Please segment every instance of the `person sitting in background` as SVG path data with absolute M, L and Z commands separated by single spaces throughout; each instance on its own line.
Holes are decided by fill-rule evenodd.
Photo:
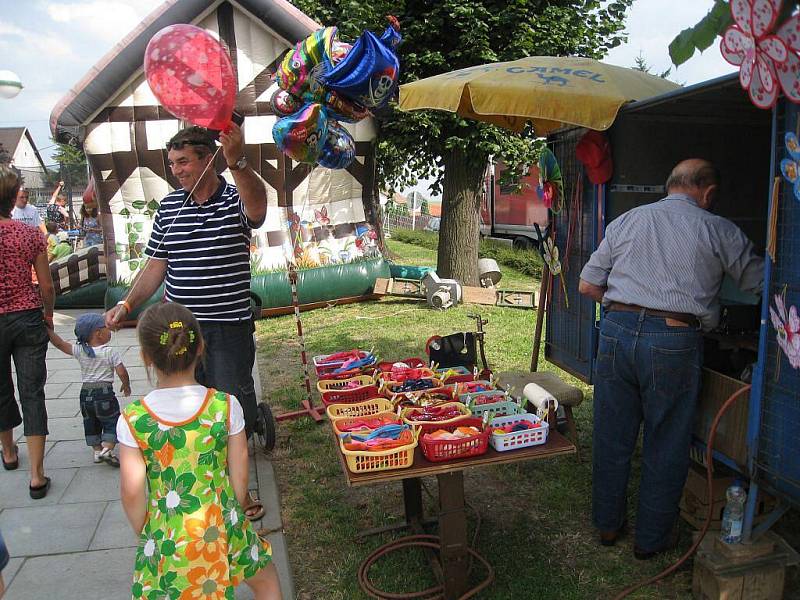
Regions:
M 29 205 L 29 193 L 27 189 L 21 186 L 17 194 L 14 208 L 12 209 L 11 218 L 16 221 L 22 222 L 33 227 L 38 228 L 46 235 L 46 230 L 36 207 Z
M 58 225 L 54 222 L 48 221 L 45 225 L 47 233 L 47 255 L 49 264 L 72 253 L 72 248 L 68 242 L 68 238 L 66 232 L 58 231 Z
M 69 214 L 66 208 L 67 200 L 66 196 L 62 192 L 64 182 L 60 181 L 53 193 L 47 207 L 46 220 L 54 222 L 58 225 L 59 230 L 67 230 L 69 222 Z
M 98 209 L 96 204 L 91 205 L 83 204 L 80 210 L 80 228 L 84 237 L 82 246 L 87 247 L 95 245 L 99 245 L 103 243 L 102 232 L 98 219 Z

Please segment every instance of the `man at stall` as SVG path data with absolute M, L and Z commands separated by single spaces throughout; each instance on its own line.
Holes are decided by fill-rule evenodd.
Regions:
M 181 187 L 161 201 L 145 253 L 149 258 L 133 284 L 127 298 L 105 314 L 108 328 L 117 329 L 133 310 L 148 300 L 164 281 L 166 300 L 181 303 L 192 311 L 200 323 L 206 348 L 204 358 L 198 366 L 197 379 L 200 383 L 235 395 L 243 406 L 248 438 L 253 431 L 257 411 L 252 368 L 255 360 L 254 329 L 250 305 L 250 277 L 249 244 L 252 230 L 264 222 L 268 205 L 265 184 L 247 163 L 241 129 L 233 123 L 229 131 L 220 135 L 222 151 L 236 185 L 229 184 L 217 174 L 213 166 L 216 144 L 206 129 L 191 126 L 178 132 L 167 144 L 169 165 Z
M 634 553 L 637 559 L 648 559 L 675 545 L 673 532 L 680 498 L 688 471 L 690 438 L 701 380 L 702 354 L 702 331 L 714 328 L 719 322 L 718 293 L 726 273 L 742 290 L 761 294 L 764 260 L 755 254 L 752 243 L 734 223 L 710 212 L 719 190 L 719 172 L 710 162 L 700 159 L 683 160 L 673 169 L 666 183 L 667 196 L 660 201 L 632 209 L 608 224 L 603 240 L 580 274 L 579 292 L 603 304 L 606 313 L 601 321 L 594 384 L 593 481 L 593 522 L 600 532 L 600 544 L 611 546 L 626 527 L 627 487 L 631 461 L 642 422 L 644 427 Z

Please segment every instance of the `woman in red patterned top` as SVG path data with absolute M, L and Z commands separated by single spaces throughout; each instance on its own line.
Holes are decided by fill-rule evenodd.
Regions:
M 18 175 L 10 168 L 0 165 L 0 283 L 0 364 L 6 372 L 0 374 L 0 440 L 3 468 L 10 471 L 19 467 L 19 451 L 13 440 L 13 428 L 24 422 L 24 426 L 30 465 L 30 496 L 35 499 L 43 498 L 49 489 L 50 479 L 44 475 L 43 463 L 45 440 L 48 433 L 44 388 L 46 377 L 47 327 L 52 327 L 54 292 L 47 256 L 45 239 L 40 230 L 11 219 L 11 213 L 20 183 Z M 22 418 L 15 398 L 13 383 L 9 372 L 12 356 L 15 365 Z M 38 290 L 31 281 L 31 266 L 35 270 L 38 280 Z

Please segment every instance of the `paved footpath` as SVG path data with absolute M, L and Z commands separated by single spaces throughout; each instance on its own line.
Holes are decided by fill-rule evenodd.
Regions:
M 15 471 L 0 471 L 0 526 L 12 559 L 3 573 L 8 590 L 4 600 L 31 600 L 45 598 L 61 600 L 129 600 L 137 539 L 127 521 L 119 500 L 119 471 L 103 463 L 94 465 L 91 450 L 85 443 L 78 399 L 81 386 L 80 370 L 77 361 L 50 346 L 47 354 L 48 378 L 45 388 L 50 434 L 46 440 L 45 473 L 52 478 L 51 488 L 45 499 L 33 500 L 28 495 L 28 459 L 21 426 L 14 431 L 20 450 L 20 468 Z M 284 599 L 289 600 L 295 597 L 285 540 L 282 531 L 279 496 L 271 461 L 261 451 L 256 451 L 251 459 L 250 486 L 265 503 L 266 517 L 253 525 L 275 531 L 268 536 L 279 573 Z M 126 329 L 114 334 L 111 344 L 118 349 L 131 377 L 132 397 L 127 399 L 117 395 L 122 405 L 152 390 L 143 366 L 134 329 Z M 87 310 L 57 311 L 54 319 L 56 331 L 66 340 L 73 341 L 75 318 Z M 249 588 L 243 585 L 237 589 L 236 599 L 253 598 Z M 258 370 L 254 368 L 257 397 L 262 397 Z

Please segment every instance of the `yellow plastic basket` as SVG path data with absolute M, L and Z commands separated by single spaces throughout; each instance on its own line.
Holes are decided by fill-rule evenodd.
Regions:
M 348 387 L 351 383 L 355 383 L 359 386 L 367 386 L 375 384 L 372 376 L 366 375 L 360 375 L 354 377 L 338 380 L 322 379 L 317 382 L 317 388 L 320 394 L 326 391 L 348 389 Z
M 374 398 L 363 402 L 347 404 L 332 404 L 327 407 L 326 411 L 328 418 L 332 421 L 337 418 L 350 417 L 358 417 L 369 416 L 384 412 L 393 412 L 393 405 L 389 400 L 382 398 Z
M 406 417 L 411 413 L 420 411 L 423 409 L 419 407 L 408 407 L 403 409 L 400 415 L 404 422 L 413 426 L 423 427 L 435 425 L 438 426 L 443 426 L 455 422 L 464 417 L 468 417 L 472 414 L 470 409 L 462 403 L 458 402 L 452 402 L 438 405 L 440 407 L 451 407 L 455 408 L 461 413 L 459 416 L 449 419 L 441 421 L 420 421 L 410 420 Z
M 394 417 L 395 422 L 402 423 L 402 421 L 395 412 L 390 410 L 368 415 L 351 416 L 335 418 L 331 420 L 334 431 L 337 435 L 337 436 L 343 433 L 353 433 L 344 431 L 339 427 L 345 427 L 353 422 L 354 420 L 367 417 Z M 370 428 L 365 428 L 355 431 L 370 431 Z
M 419 428 L 414 428 L 414 443 L 387 450 L 374 452 L 346 450 L 340 438 L 340 449 L 345 457 L 348 469 L 354 473 L 372 472 L 408 468 L 413 464 L 414 456 L 414 451 L 418 444 Z

